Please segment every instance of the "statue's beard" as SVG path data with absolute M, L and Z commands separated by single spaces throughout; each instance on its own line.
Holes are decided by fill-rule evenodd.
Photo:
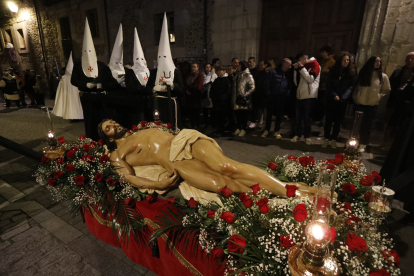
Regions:
M 114 131 L 114 135 L 111 137 L 115 140 L 123 138 L 124 135 L 126 134 L 128 130 L 125 128 L 121 126 L 121 128 L 119 131 L 118 128 L 115 128 Z

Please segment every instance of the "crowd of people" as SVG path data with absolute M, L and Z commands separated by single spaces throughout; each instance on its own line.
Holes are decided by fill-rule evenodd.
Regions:
M 44 98 L 47 88 L 45 83 L 40 75 L 36 75 L 34 70 L 27 70 L 23 72 L 16 70 L 12 68 L 8 68 L 2 72 L 2 78 L 0 81 L 0 93 L 2 98 L 5 102 L 4 107 L 9 108 L 13 105 L 19 108 L 24 107 L 33 107 L 44 106 L 45 104 Z M 27 95 L 30 100 L 30 104 L 27 104 L 25 95 Z
M 405 66 L 395 71 L 390 78 L 382 71 L 381 57 L 375 56 L 370 57 L 358 72 L 354 62 L 355 56 L 347 52 L 341 52 L 334 56 L 329 45 L 320 49 L 320 56 L 316 59 L 305 53 L 300 53 L 294 58 L 285 58 L 276 66 L 273 60 L 260 60 L 257 64 L 255 58 L 251 57 L 246 61 L 242 61 L 238 58 L 232 58 L 230 66 L 223 66 L 218 58 L 214 58 L 211 64 L 207 62 L 202 69 L 197 63 L 179 64 L 184 82 L 185 93 L 178 96 L 181 107 L 181 113 L 185 123 L 183 127 L 198 129 L 202 126 L 211 125 L 215 130 L 214 136 L 222 136 L 231 131 L 232 135 L 243 137 L 250 129 L 259 128 L 263 131 L 261 137 L 268 137 L 272 132 L 273 118 L 276 118 L 272 136 L 281 140 L 280 125 L 285 117 L 292 123 L 290 142 L 297 142 L 304 138 L 306 145 L 312 145 L 311 132 L 312 122 L 317 122 L 323 129 L 323 148 L 329 147 L 336 148 L 338 138 L 348 105 L 353 104 L 354 110 L 363 112 L 359 135 L 359 150 L 364 151 L 370 142 L 371 131 L 379 104 L 382 98 L 391 93 L 387 105 L 392 111 L 386 122 L 385 142 L 390 143 L 400 120 L 402 107 L 411 102 L 407 95 L 413 95 L 414 52 L 408 53 Z M 192 69 L 183 70 L 187 66 Z

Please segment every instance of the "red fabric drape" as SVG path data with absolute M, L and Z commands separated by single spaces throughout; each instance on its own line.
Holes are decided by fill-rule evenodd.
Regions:
M 118 243 L 113 233 L 111 228 L 100 224 L 88 210 L 83 208 L 84 215 L 88 230 L 95 236 L 101 240 L 116 247 L 122 248 L 124 253 L 134 262 L 139 264 L 149 269 L 160 276 L 178 275 L 182 276 L 189 275 L 194 275 L 189 269 L 185 267 L 173 253 L 172 250 L 167 250 L 166 242 L 160 238 L 158 240 L 160 254 L 160 258 L 152 257 L 151 245 L 144 248 L 140 247 L 131 235 L 128 245 Z M 222 269 L 215 262 L 211 263 L 208 258 L 204 263 L 201 248 L 196 255 L 192 254 L 192 250 L 188 248 L 185 254 L 180 246 L 177 249 L 185 259 L 195 267 L 201 275 L 208 276 L 219 276 L 224 274 Z M 168 201 L 160 199 L 156 203 L 150 204 L 145 201 L 140 201 L 136 203 L 136 207 L 140 210 L 143 216 L 154 222 L 157 215 L 161 214 L 160 210 L 167 210 L 166 207 L 174 208 Z M 150 231 L 153 228 L 149 227 Z

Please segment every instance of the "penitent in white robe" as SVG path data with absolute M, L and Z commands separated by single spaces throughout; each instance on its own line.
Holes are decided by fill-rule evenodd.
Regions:
M 65 119 L 84 119 L 83 112 L 80 100 L 79 92 L 78 88 L 71 84 L 71 74 L 66 73 L 62 78 L 57 89 L 55 104 L 53 112 L 56 116 L 62 117 Z

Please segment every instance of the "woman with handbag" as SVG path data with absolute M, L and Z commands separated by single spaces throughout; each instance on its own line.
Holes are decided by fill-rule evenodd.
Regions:
M 253 77 L 250 73 L 248 67 L 248 63 L 245 61 L 241 61 L 239 67 L 240 65 L 240 71 L 234 77 L 234 81 L 232 94 L 233 108 L 235 110 L 236 120 L 236 126 L 237 128 L 234 134 L 242 137 L 246 134 L 247 124 L 249 112 L 252 107 L 251 100 L 251 96 L 255 89 L 255 83 Z
M 351 98 L 352 89 L 356 80 L 356 73 L 354 65 L 351 61 L 349 52 L 343 52 L 338 57 L 334 65 L 330 70 L 326 82 L 326 108 L 324 132 L 325 139 L 322 145 L 324 149 L 330 144 L 332 148 L 337 148 L 336 141 L 339 134 L 341 125 L 345 115 L 348 103 Z
M 212 107 L 212 101 L 210 95 L 210 91 L 211 85 L 217 77 L 217 75 L 216 74 L 212 72 L 212 67 L 210 63 L 206 63 L 204 67 L 203 75 L 204 79 L 203 88 L 203 97 L 202 101 L 203 115 L 204 123 L 206 127 L 209 123 L 209 114 Z
M 355 104 L 355 111 L 362 111 L 363 113 L 360 131 L 359 134 L 359 144 L 358 150 L 362 152 L 364 151 L 370 140 L 371 129 L 375 118 L 377 108 L 382 97 L 389 93 L 391 89 L 389 80 L 387 75 L 382 72 L 382 65 L 381 58 L 376 56 L 371 56 L 359 72 L 355 92 L 353 95 L 353 99 Z

